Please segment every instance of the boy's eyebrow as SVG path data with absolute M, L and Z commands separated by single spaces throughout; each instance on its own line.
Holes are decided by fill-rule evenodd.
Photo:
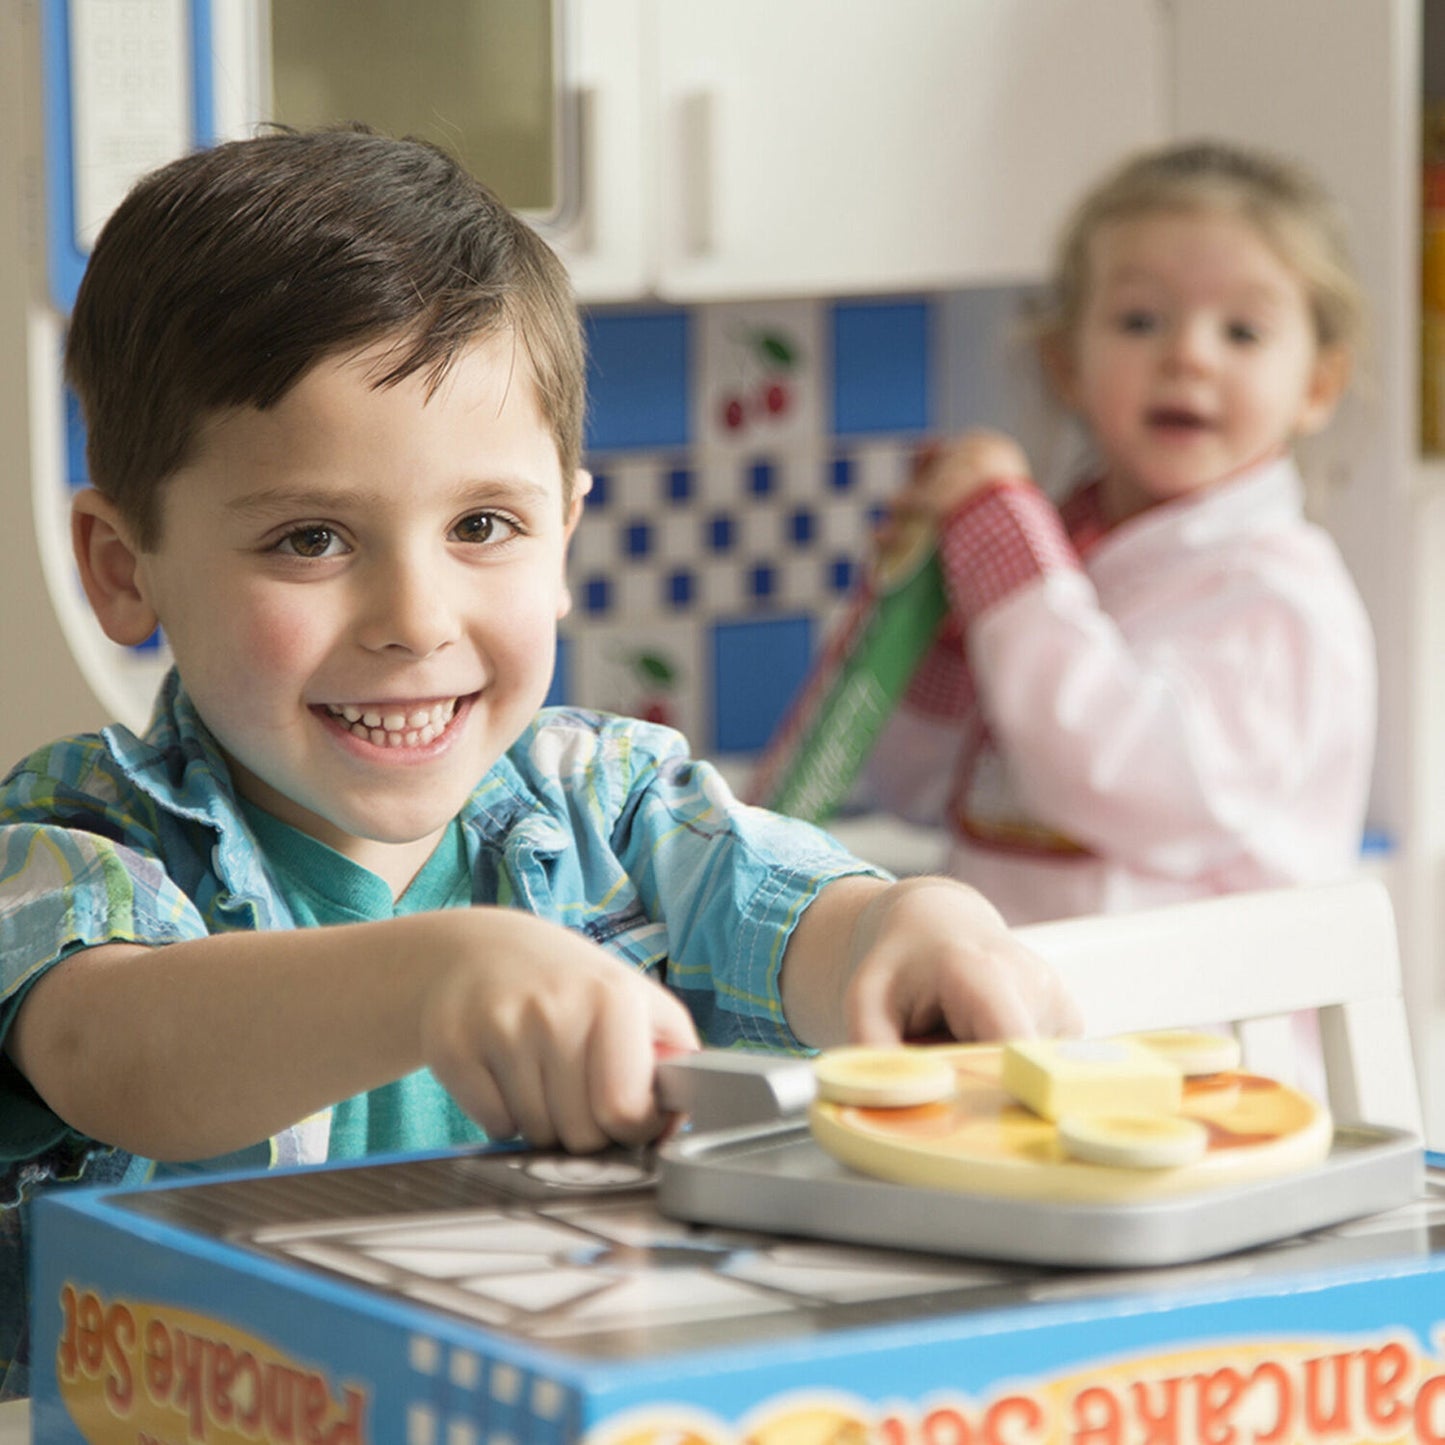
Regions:
M 239 517 L 274 515 L 279 513 L 322 514 L 337 510 L 375 507 L 385 503 L 389 493 L 372 489 L 362 490 L 335 489 L 315 490 L 277 487 L 263 489 L 230 499 L 224 503 L 224 511 Z M 465 482 L 453 489 L 453 502 L 459 506 L 504 501 L 538 504 L 549 503 L 554 492 L 543 484 L 520 478 L 491 478 Z

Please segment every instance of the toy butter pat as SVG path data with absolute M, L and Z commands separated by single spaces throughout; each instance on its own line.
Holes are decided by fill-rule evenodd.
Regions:
M 1064 1115 L 1178 1113 L 1183 1103 L 1183 1073 L 1176 1064 L 1145 1045 L 1123 1038 L 1084 1040 L 1026 1040 L 1005 1045 L 1001 1079 L 1004 1088 L 1021 1103 L 1043 1117 L 1056 1122 Z

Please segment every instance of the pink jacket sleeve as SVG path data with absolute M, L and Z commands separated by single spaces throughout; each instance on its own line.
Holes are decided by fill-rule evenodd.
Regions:
M 1069 544 L 1055 509 L 1035 488 L 1009 484 L 979 493 L 948 520 L 941 548 L 952 613 L 964 635 L 979 708 L 1022 800 L 1038 820 L 1102 853 L 1150 871 L 1192 877 L 1239 854 L 1242 837 L 1261 855 L 1292 847 L 1301 825 L 1339 828 L 1341 819 L 1361 816 L 1373 742 L 1374 658 L 1353 590 L 1341 568 L 1302 527 L 1298 545 L 1271 536 L 1253 550 L 1235 546 L 1226 556 L 1184 557 L 1167 575 L 1148 576 L 1133 598 L 1123 587 L 1107 611 Z

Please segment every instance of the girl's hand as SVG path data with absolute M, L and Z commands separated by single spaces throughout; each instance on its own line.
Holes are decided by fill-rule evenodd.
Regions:
M 976 429 L 951 442 L 927 444 L 917 455 L 911 477 L 894 501 L 894 515 L 927 518 L 937 524 L 977 491 L 994 482 L 1023 480 L 1031 476 L 1028 461 L 1020 445 L 1005 434 Z

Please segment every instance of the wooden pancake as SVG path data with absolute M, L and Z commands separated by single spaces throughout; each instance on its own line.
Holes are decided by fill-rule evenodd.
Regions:
M 1055 1125 L 1018 1103 L 1000 1085 L 1002 1049 L 994 1045 L 941 1046 L 937 1052 L 953 1064 L 957 1082 L 952 1096 L 939 1102 L 906 1108 L 873 1108 L 816 1101 L 808 1114 L 813 1137 L 826 1152 L 857 1171 L 891 1181 L 977 1194 L 1056 1202 L 1121 1203 L 1193 1193 L 1308 1169 L 1326 1158 L 1332 1141 L 1332 1123 L 1327 1108 L 1301 1092 L 1265 1076 L 1235 1071 L 1185 1080 L 1182 1114 L 1203 1124 L 1209 1135 L 1204 1156 L 1191 1163 L 1167 1168 L 1125 1168 L 1083 1162 L 1066 1155 Z

